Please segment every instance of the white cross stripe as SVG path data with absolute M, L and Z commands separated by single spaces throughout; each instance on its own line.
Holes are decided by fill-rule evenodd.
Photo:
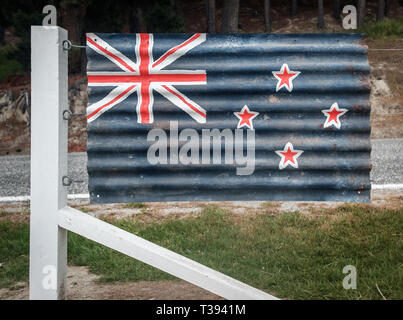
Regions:
M 87 37 L 96 43 L 96 44 L 112 54 L 112 56 L 103 51 L 87 39 L 87 45 L 100 54 L 104 56 L 114 63 L 123 70 L 126 71 L 138 72 L 138 65 L 130 59 L 104 41 L 99 37 L 92 33 L 87 33 Z M 121 63 L 118 59 L 122 60 L 127 66 Z M 119 59 L 112 57 L 114 56 Z M 132 69 L 131 71 L 130 66 Z

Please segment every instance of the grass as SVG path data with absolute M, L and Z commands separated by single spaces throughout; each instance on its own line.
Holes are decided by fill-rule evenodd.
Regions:
M 371 21 L 364 24 L 363 28 L 359 31 L 365 33 L 367 37 L 371 39 L 390 38 L 403 38 L 403 18 L 396 19 L 386 19 L 379 22 L 375 22 Z
M 0 223 L 0 264 L 2 265 L 0 268 L 0 287 L 5 287 L 14 284 L 15 282 L 27 280 L 28 276 L 29 262 L 29 226 L 27 223 L 15 224 L 9 221 L 4 221 Z
M 127 203 L 123 206 L 126 208 L 133 209 L 137 208 L 144 209 L 146 208 L 146 204 L 142 203 L 138 203 L 134 202 L 132 203 Z
M 403 293 L 403 210 L 374 209 L 368 206 L 347 205 L 341 207 L 309 215 L 294 212 L 278 214 L 270 214 L 270 209 L 263 209 L 269 213 L 257 215 L 235 215 L 216 207 L 207 207 L 199 216 L 182 219 L 173 218 L 151 223 L 142 221 L 137 217 L 125 220 L 112 220 L 113 224 L 222 272 L 237 279 L 269 292 L 281 298 L 296 299 L 382 299 L 376 287 L 377 285 L 387 299 L 403 299 Z M 173 277 L 156 269 L 76 235 L 69 233 L 68 254 L 70 264 L 89 266 L 91 272 L 101 275 L 101 281 L 127 281 L 173 279 Z M 7 286 L 16 281 L 26 279 L 28 272 L 28 224 L 12 225 L 4 221 L 0 226 L 0 260 L 4 265 L 0 270 L 0 286 Z M 341 282 L 345 276 L 341 271 L 345 265 L 354 265 L 357 269 L 357 290 L 344 290 Z
M 0 217 L 5 216 L 8 214 L 7 211 L 4 211 L 0 210 Z

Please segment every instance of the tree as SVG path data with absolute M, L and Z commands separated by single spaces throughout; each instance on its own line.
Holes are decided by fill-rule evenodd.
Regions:
M 385 5 L 385 0 L 378 0 L 378 4 L 377 17 L 377 21 L 380 21 L 384 19 Z
M 292 7 L 291 12 L 292 16 L 298 15 L 297 14 L 297 4 L 298 6 L 297 0 L 292 0 Z
M 31 1 L 21 0 L 2 0 L 0 8 L 0 26 L 4 32 L 8 27 L 14 27 L 13 35 L 18 38 L 18 42 L 8 46 L 8 49 L 2 48 L 2 55 L 5 55 L 6 63 L 18 67 L 19 71 L 28 71 L 30 68 L 30 25 L 41 25 L 43 17 L 42 10 L 43 6 L 47 4 L 46 0 Z
M 363 25 L 364 20 L 366 15 L 366 1 L 364 0 L 358 0 L 358 26 L 360 29 Z
M 339 20 L 340 18 L 340 0 L 333 0 L 333 15 L 335 19 Z
M 239 0 L 224 0 L 224 4 L 222 20 L 222 32 L 225 33 L 237 33 L 238 31 L 239 9 Z
M 325 24 L 324 19 L 324 11 L 323 0 L 318 0 L 318 28 L 323 29 Z
M 143 33 L 147 32 L 145 16 L 144 17 L 144 12 L 141 6 L 138 5 L 132 9 L 132 17 L 130 23 L 130 32 L 133 33 Z
M 161 0 L 157 1 L 148 1 L 146 12 L 146 22 L 147 32 L 156 33 L 180 33 L 186 31 L 182 14 L 180 12 L 177 1 L 173 0 Z
M 390 13 L 390 0 L 386 0 L 385 3 L 385 16 L 388 17 L 389 17 Z
M 207 29 L 209 33 L 215 33 L 216 31 L 216 18 L 215 20 L 216 14 L 216 1 L 214 0 L 205 0 L 206 5 L 207 19 Z
M 86 39 L 84 30 L 85 30 L 85 17 L 87 8 L 91 1 L 89 0 L 84 1 L 68 0 L 61 0 L 60 3 L 59 12 L 61 23 L 69 32 L 69 40 L 71 40 L 73 44 L 77 44 L 81 45 L 85 44 Z M 76 68 L 76 64 L 79 64 L 79 70 L 82 74 L 86 74 L 86 65 L 87 63 L 85 50 L 81 50 L 73 54 L 72 52 L 71 56 L 73 61 L 70 65 L 69 69 L 74 72 Z
M 271 23 L 272 25 L 271 16 L 271 7 L 270 0 L 264 0 L 264 10 L 265 28 L 265 32 L 267 33 L 271 33 Z

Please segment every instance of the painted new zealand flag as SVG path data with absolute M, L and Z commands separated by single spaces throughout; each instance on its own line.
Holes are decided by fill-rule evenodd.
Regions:
M 89 104 L 87 109 L 89 190 L 92 202 L 191 201 L 230 200 L 267 200 L 370 201 L 370 173 L 369 72 L 366 47 L 361 44 L 361 36 L 350 34 L 280 35 L 166 34 L 99 34 L 89 33 L 87 39 Z

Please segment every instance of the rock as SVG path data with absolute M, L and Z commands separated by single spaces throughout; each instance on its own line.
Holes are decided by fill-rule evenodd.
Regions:
M 30 149 L 30 90 L 26 88 L 19 87 L 8 90 L 0 90 L 0 155 L 13 154 L 17 153 L 28 154 Z M 80 152 L 86 150 L 86 118 L 85 113 L 87 105 L 87 87 L 86 78 L 82 78 L 69 85 L 68 96 L 69 103 L 66 107 L 76 114 L 84 114 L 81 116 L 74 117 L 69 123 L 69 152 Z
M 29 125 L 30 119 L 30 99 L 28 90 L 25 87 L 19 90 L 18 94 L 14 94 L 11 90 L 4 90 L 0 91 L 0 123 L 5 122 L 13 118 L 17 122 L 23 122 Z
M 69 86 L 69 92 L 68 94 L 70 110 L 74 113 L 85 113 L 85 112 L 87 105 L 88 100 L 87 93 L 87 86 L 86 79 L 84 78 L 75 82 Z

